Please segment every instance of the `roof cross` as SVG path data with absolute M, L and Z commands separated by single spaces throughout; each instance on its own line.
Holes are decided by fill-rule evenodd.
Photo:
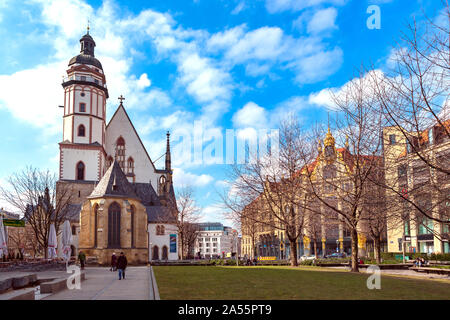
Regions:
M 118 99 L 120 100 L 120 104 L 122 105 L 124 99 L 125 101 L 125 98 L 121 95 Z

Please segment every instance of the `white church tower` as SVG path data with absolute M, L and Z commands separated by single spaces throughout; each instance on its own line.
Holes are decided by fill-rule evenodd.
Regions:
M 87 32 L 80 40 L 81 46 L 80 54 L 71 59 L 68 66 L 67 77 L 63 79 L 64 97 L 63 140 L 60 144 L 60 180 L 77 181 L 99 181 L 106 169 L 105 164 L 106 155 L 105 151 L 106 109 L 106 101 L 108 94 L 105 76 L 100 61 L 95 58 L 94 54 L 95 42 L 89 34 L 89 26 Z

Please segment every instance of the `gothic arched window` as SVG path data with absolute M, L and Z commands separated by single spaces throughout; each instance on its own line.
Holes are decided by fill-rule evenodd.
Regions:
M 162 260 L 168 260 L 168 249 L 166 245 L 164 245 L 162 249 Z
M 94 206 L 94 247 L 97 248 L 97 243 L 98 239 L 97 238 L 98 220 L 98 206 L 96 203 Z
M 108 211 L 108 247 L 111 248 L 120 248 L 120 227 L 121 209 L 120 205 L 116 202 L 114 202 L 109 206 Z
M 78 126 L 78 136 L 84 137 L 85 135 L 85 126 L 82 124 Z
M 83 162 L 81 161 L 77 163 L 76 170 L 76 176 L 77 180 L 84 180 L 85 174 L 85 166 Z
M 125 140 L 121 136 L 117 139 L 116 144 L 115 157 L 119 164 L 122 170 L 124 170 L 125 166 Z
M 135 207 L 132 205 L 130 208 L 130 213 L 131 213 L 130 217 L 131 221 L 131 246 L 133 249 L 135 245 L 134 236 L 134 232 L 135 226 L 134 228 L 135 222 L 134 223 L 135 217 Z
M 134 161 L 132 157 L 129 157 L 127 161 L 128 163 L 128 173 L 129 173 L 133 174 L 134 172 Z
M 156 246 L 153 246 L 152 260 L 159 260 L 159 247 L 155 245 Z

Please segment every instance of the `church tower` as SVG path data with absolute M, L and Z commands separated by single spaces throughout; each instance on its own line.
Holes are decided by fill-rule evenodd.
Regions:
M 100 61 L 95 58 L 94 51 L 96 45 L 94 40 L 89 33 L 89 26 L 87 32 L 80 40 L 81 47 L 80 54 L 72 58 L 69 62 L 67 72 L 67 77 L 63 78 L 64 98 L 63 132 L 63 140 L 60 144 L 60 180 L 79 181 L 99 181 L 105 170 L 105 157 L 106 101 L 108 94 L 105 76 Z

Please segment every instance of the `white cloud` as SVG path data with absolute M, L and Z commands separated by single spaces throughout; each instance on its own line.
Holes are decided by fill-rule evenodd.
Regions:
M 143 73 L 138 80 L 137 83 L 138 88 L 145 88 L 150 86 L 151 85 L 151 81 L 148 79 L 148 75 L 145 73 Z
M 173 176 L 174 186 L 177 187 L 185 185 L 190 185 L 194 187 L 203 187 L 211 183 L 214 179 L 212 176 L 205 174 L 197 175 L 187 172 L 180 168 L 174 168 L 173 172 Z
M 336 29 L 335 21 L 337 16 L 337 10 L 334 8 L 328 8 L 315 12 L 308 24 L 307 28 L 308 32 L 313 33 L 318 33 L 327 30 L 332 29 Z
M 335 49 L 329 50 L 320 51 L 309 56 L 299 59 L 293 63 L 297 69 L 296 81 L 301 84 L 308 83 L 314 83 L 325 79 L 336 72 L 340 67 L 343 61 L 343 51 L 338 47 L 333 48 Z
M 58 109 L 58 105 L 62 105 L 63 93 L 61 86 L 61 79 L 62 73 L 66 66 L 66 62 L 56 62 L 45 65 L 40 65 L 32 69 L 23 70 L 9 75 L 0 75 L 0 85 L 2 92 L 0 95 L 0 107 L 6 108 L 13 116 L 37 127 L 53 130 L 61 125 L 62 109 Z
M 219 99 L 223 99 L 228 100 L 231 94 L 230 91 L 230 77 L 227 73 L 212 65 L 212 61 L 207 58 L 200 57 L 198 53 L 180 54 L 178 67 L 180 74 L 179 81 L 185 85 L 186 85 L 187 91 L 189 93 L 199 102 L 210 102 Z
M 343 5 L 348 1 L 346 0 L 266 0 L 266 7 L 269 13 L 277 13 L 285 11 L 300 11 L 306 8 L 317 6 L 322 4 Z
M 245 2 L 243 1 L 242 1 L 232 10 L 231 14 L 235 15 L 238 14 L 246 8 Z
M 244 107 L 238 110 L 233 116 L 233 123 L 235 127 L 242 128 L 249 127 L 256 128 L 267 127 L 267 114 L 266 110 L 262 107 L 258 105 L 253 102 L 248 102 Z

